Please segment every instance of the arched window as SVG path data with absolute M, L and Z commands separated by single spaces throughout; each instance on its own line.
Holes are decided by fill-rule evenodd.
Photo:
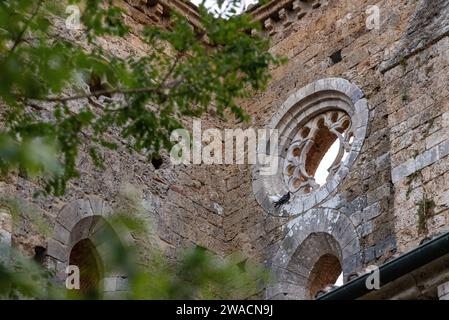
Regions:
M 297 300 L 314 299 L 321 294 L 330 290 L 337 286 L 341 286 L 351 273 L 361 271 L 362 263 L 359 238 L 355 228 L 350 219 L 344 214 L 334 209 L 315 208 L 302 215 L 300 215 L 289 223 L 289 231 L 281 243 L 280 247 L 276 253 L 270 260 L 273 278 L 273 282 L 268 286 L 266 295 L 267 299 L 292 299 Z
M 64 271 L 56 273 L 57 280 L 64 282 L 68 279 L 68 275 L 73 276 L 73 269 L 68 266 L 77 266 L 79 271 L 80 289 L 83 297 L 96 298 L 102 296 L 108 298 L 123 298 L 127 291 L 127 276 L 117 263 L 117 251 L 121 250 L 119 245 L 125 245 L 133 240 L 130 234 L 124 230 L 120 230 L 120 236 L 109 222 L 112 211 L 106 202 L 95 196 L 90 196 L 86 199 L 80 199 L 67 204 L 61 211 L 56 219 L 53 237 L 48 242 L 47 256 L 50 264 L 59 265 L 59 269 Z M 76 294 L 76 291 L 72 291 L 68 294 Z
M 288 290 L 284 292 L 284 298 L 289 299 L 313 299 L 318 295 L 335 287 L 339 278 L 342 273 L 342 252 L 339 244 L 332 235 L 322 232 L 314 232 L 307 237 L 295 251 L 290 260 L 283 276 L 286 281 L 294 286 L 288 286 Z

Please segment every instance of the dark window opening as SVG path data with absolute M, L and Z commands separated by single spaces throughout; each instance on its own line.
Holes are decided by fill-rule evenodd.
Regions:
M 336 64 L 342 61 L 342 54 L 341 50 L 336 51 L 338 52 L 333 53 L 330 57 L 330 58 L 332 62 L 332 64 Z
M 161 168 L 160 167 L 163 165 L 163 160 L 160 156 L 156 156 L 152 158 L 151 161 L 152 164 L 156 170 Z
M 104 83 L 103 83 L 101 78 L 97 75 L 93 73 L 92 73 L 88 84 L 91 93 L 100 93 L 94 97 L 105 96 L 111 98 L 111 94 L 104 92 L 108 89 Z
M 34 249 L 34 255 L 33 260 L 37 263 L 41 265 L 43 265 L 45 257 L 46 257 L 46 248 L 45 248 L 41 246 L 36 246 Z

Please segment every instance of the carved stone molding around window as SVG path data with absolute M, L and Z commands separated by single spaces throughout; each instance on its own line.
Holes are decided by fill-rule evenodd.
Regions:
M 312 208 L 328 198 L 346 176 L 361 150 L 366 134 L 369 113 L 367 101 L 359 88 L 345 79 L 335 78 L 328 78 L 316 81 L 299 90 L 290 96 L 272 118 L 268 126 L 269 129 L 277 129 L 279 134 L 278 149 L 279 163 L 277 173 L 270 176 L 260 174 L 261 165 L 254 165 L 253 170 L 253 191 L 258 202 L 270 214 L 285 216 L 299 214 Z M 329 173 L 324 184 L 319 185 L 314 176 L 320 162 L 329 149 L 336 141 L 338 145 L 335 159 L 329 169 Z M 289 191 L 292 193 L 290 202 L 279 209 L 274 209 L 274 201 Z M 259 149 L 259 153 L 269 153 L 271 148 Z

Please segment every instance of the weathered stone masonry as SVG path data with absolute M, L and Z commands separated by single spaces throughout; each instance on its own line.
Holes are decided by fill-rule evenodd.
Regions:
M 35 256 L 35 247 L 45 247 L 47 257 L 45 263 L 49 268 L 56 268 L 59 278 L 63 277 L 70 251 L 77 241 L 87 237 L 92 240 L 92 229 L 96 221 L 102 219 L 106 207 L 114 210 L 123 190 L 132 185 L 139 193 L 140 201 L 157 234 L 157 244 L 166 254 L 170 260 L 176 261 L 182 249 L 197 245 L 205 247 L 220 255 L 225 255 L 229 250 L 224 238 L 222 207 L 224 203 L 223 173 L 218 168 L 207 166 L 183 166 L 173 167 L 166 153 L 162 154 L 162 164 L 150 163 L 145 156 L 137 153 L 129 154 L 125 143 L 117 139 L 111 131 L 111 138 L 116 139 L 119 146 L 118 151 L 101 150 L 101 155 L 105 160 L 104 170 L 95 167 L 89 159 L 87 148 L 80 153 L 78 160 L 80 179 L 71 181 L 66 194 L 62 198 L 47 197 L 32 197 L 39 188 L 34 181 L 29 181 L 18 175 L 10 175 L 0 182 L 2 197 L 18 199 L 22 204 L 21 212 L 23 217 L 12 227 L 7 213 L 1 215 L 1 226 L 2 241 L 9 242 L 12 234 L 12 245 L 31 257 Z M 101 44 L 105 49 L 119 56 L 144 55 L 149 49 L 139 40 L 139 31 L 144 24 L 166 23 L 168 11 L 177 8 L 183 11 L 195 25 L 195 8 L 180 1 L 171 1 L 144 3 L 147 1 L 116 1 L 128 14 L 123 18 L 131 27 L 132 33 L 123 39 L 105 39 Z M 61 34 L 75 41 L 83 41 L 82 33 L 70 32 L 64 28 L 64 21 L 56 21 Z M 41 216 L 46 224 L 50 226 L 50 232 L 42 234 L 31 217 Z M 207 116 L 203 119 L 203 127 L 222 127 L 213 117 Z M 105 280 L 105 290 L 112 291 L 111 281 Z M 75 109 L 81 104 L 90 103 L 86 100 L 70 105 Z M 191 125 L 191 120 L 187 119 L 186 126 Z M 81 219 L 79 215 L 86 215 L 86 220 Z M 74 216 L 68 218 L 66 212 Z M 81 206 L 78 211 L 72 208 Z M 75 219 L 68 222 L 64 219 Z
M 253 116 L 253 126 L 267 126 L 300 89 L 326 78 L 342 78 L 359 87 L 369 107 L 367 134 L 360 152 L 347 175 L 336 189 L 319 205 L 308 210 L 309 202 L 292 200 L 285 208 L 288 214 L 277 218 L 270 215 L 272 204 L 269 200 L 261 204 L 262 210 L 253 202 L 243 208 L 231 207 L 228 213 L 235 224 L 240 220 L 247 222 L 245 232 L 232 240 L 238 243 L 255 236 L 252 231 L 264 228 L 266 234 L 252 241 L 252 254 L 266 253 L 264 257 L 273 268 L 277 281 L 267 292 L 267 298 L 310 298 L 310 274 L 321 257 L 330 252 L 339 259 L 346 281 L 369 265 L 379 265 L 417 246 L 423 239 L 431 237 L 447 229 L 448 202 L 447 193 L 447 143 L 448 135 L 447 108 L 448 48 L 447 42 L 448 18 L 448 1 L 319 1 L 315 3 L 303 1 L 280 1 L 252 11 L 258 19 L 265 22 L 264 33 L 272 37 L 273 45 L 271 51 L 288 57 L 289 63 L 273 70 L 273 80 L 269 89 L 244 102 L 246 108 Z M 366 8 L 376 4 L 380 9 L 380 30 L 366 28 Z M 356 239 L 353 246 L 334 248 L 341 236 Z M 245 188 L 240 186 L 240 193 L 253 192 L 257 200 L 260 183 Z M 242 179 L 244 169 L 236 167 L 234 175 Z M 350 247 L 353 253 L 353 259 L 344 259 Z M 307 14 L 295 14 L 299 4 Z M 246 172 L 247 182 L 255 178 L 250 172 Z M 274 184 L 267 183 L 261 187 L 270 190 Z M 337 224 L 349 224 L 343 232 Z M 330 234 L 334 240 L 325 239 Z
M 117 152 L 104 151 L 107 160 L 105 172 L 94 168 L 83 152 L 80 156 L 81 179 L 72 183 L 66 196 L 59 199 L 33 199 L 35 185 L 17 175 L 1 182 L 2 193 L 24 199 L 33 210 L 40 210 L 56 231 L 49 237 L 38 236 L 30 221 L 24 219 L 12 232 L 12 243 L 32 256 L 35 245 L 47 248 L 48 264 L 67 256 L 70 240 L 60 239 L 58 234 L 70 235 L 73 229 L 60 222 L 68 208 L 77 204 L 92 201 L 113 208 L 121 186 L 131 184 L 141 190 L 142 204 L 155 223 L 160 245 L 171 259 L 176 260 L 178 249 L 198 244 L 224 256 L 238 250 L 247 257 L 264 263 L 272 269 L 275 281 L 258 297 L 297 299 L 311 298 L 342 271 L 346 282 L 370 265 L 379 265 L 414 248 L 423 241 L 449 229 L 449 53 L 449 1 L 445 0 L 359 0 L 325 1 L 279 0 L 249 10 L 263 25 L 262 34 L 272 39 L 271 52 L 288 57 L 288 63 L 271 70 L 273 78 L 266 92 L 257 93 L 241 104 L 253 118 L 249 125 L 258 128 L 277 126 L 291 139 L 307 122 L 322 111 L 343 110 L 351 119 L 355 136 L 346 159 L 325 186 L 308 194 L 294 194 L 290 203 L 279 210 L 274 210 L 272 196 L 286 191 L 282 176 L 284 168 L 271 180 L 261 180 L 255 167 L 245 165 L 173 167 L 165 155 L 162 167 L 156 168 L 138 154 L 128 155 L 124 147 Z M 193 7 L 181 1 L 119 1 L 128 13 L 125 19 L 136 31 L 129 38 L 104 42 L 108 49 L 117 54 L 144 54 L 147 49 L 139 42 L 138 32 L 140 24 L 165 22 L 167 10 L 180 9 L 195 25 L 197 21 Z M 380 8 L 380 27 L 371 30 L 366 27 L 367 8 L 373 4 Z M 242 127 L 240 123 L 223 123 L 208 114 L 203 120 L 203 127 Z M 119 278 L 112 278 L 110 287 L 120 290 Z M 90 203 L 91 216 L 103 215 Z M 317 109 L 309 114 L 301 112 L 311 106 Z M 317 148 L 316 162 L 324 151 Z M 442 285 L 439 295 L 443 297 L 446 291 Z M 323 140 L 326 149 L 331 142 Z M 6 234 L 3 221 L 1 234 Z

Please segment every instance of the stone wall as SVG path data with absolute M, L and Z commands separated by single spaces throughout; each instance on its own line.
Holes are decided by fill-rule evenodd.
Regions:
M 449 167 L 449 108 L 448 97 L 449 93 L 447 84 L 449 76 L 448 70 L 449 64 L 449 12 L 448 1 L 420 2 L 405 32 L 396 45 L 395 53 L 390 62 L 384 65 L 385 81 L 388 87 L 385 93 L 388 104 L 391 151 L 392 181 L 394 185 L 394 199 L 395 229 L 399 250 L 403 251 L 416 246 L 425 239 L 431 237 L 448 229 L 449 199 L 448 171 Z
M 104 161 L 104 169 L 96 168 L 90 159 L 87 146 L 82 148 L 77 161 L 80 177 L 70 182 L 63 197 L 51 197 L 35 196 L 35 192 L 40 190 L 40 182 L 34 179 L 27 179 L 18 173 L 3 178 L 0 185 L 3 202 L 7 205 L 11 205 L 11 200 L 17 200 L 21 205 L 17 212 L 20 217 L 13 226 L 12 245 L 31 257 L 35 255 L 35 248 L 39 246 L 47 249 L 47 264 L 52 268 L 55 261 L 66 260 L 69 253 L 63 238 L 73 231 L 71 223 L 67 226 L 58 222 L 65 211 L 69 210 L 73 211 L 73 224 L 77 223 L 78 214 L 96 215 L 101 216 L 103 212 L 96 212 L 96 205 L 82 205 L 80 210 L 69 209 L 80 203 L 88 203 L 93 196 L 113 210 L 118 206 L 123 193 L 134 190 L 139 198 L 140 205 L 144 208 L 146 216 L 152 223 L 157 235 L 157 243 L 170 260 L 177 261 L 181 249 L 197 245 L 203 246 L 220 255 L 226 254 L 228 250 L 223 227 L 224 183 L 223 170 L 209 166 L 173 166 L 166 152 L 162 153 L 162 163 L 152 163 L 143 155 L 136 152 L 129 153 L 127 143 L 118 139 L 116 134 L 112 129 L 109 136 L 118 143 L 119 147 L 115 152 L 100 147 L 100 154 Z M 186 5 L 178 1 L 164 1 L 157 4 L 131 0 L 117 2 L 125 11 L 124 21 L 131 27 L 132 33 L 121 39 L 111 38 L 102 39 L 100 45 L 105 49 L 118 56 L 143 55 L 150 49 L 138 38 L 142 25 L 158 23 L 164 25 L 168 21 L 167 12 L 177 6 L 186 7 L 184 13 L 194 20 L 195 12 L 191 5 Z M 83 42 L 83 31 L 69 31 L 64 26 L 64 21 L 55 20 L 55 24 L 60 35 L 78 42 Z M 203 127 L 222 127 L 220 120 L 206 114 L 202 120 Z M 12 231 L 4 226 L 6 219 L 2 213 L 0 223 L 0 233 L 6 237 Z M 42 116 L 50 117 L 51 105 L 43 105 Z M 88 104 L 87 100 L 73 103 L 69 106 L 75 110 L 82 104 Z M 46 226 L 45 231 L 37 226 L 37 220 Z M 186 127 L 192 126 L 192 119 L 186 119 Z M 62 266 L 58 271 L 63 272 Z
M 321 231 L 319 226 L 310 226 L 311 222 L 307 222 L 307 215 L 319 215 L 326 206 L 349 218 L 356 232 L 360 250 L 356 258 L 343 264 L 343 269 L 359 274 L 367 265 L 380 264 L 415 247 L 425 238 L 447 229 L 447 168 L 449 161 L 447 154 L 448 129 L 447 102 L 447 56 L 448 1 L 282 1 L 271 5 L 271 9 L 254 8 L 255 15 L 264 23 L 263 33 L 273 39 L 272 52 L 286 56 L 289 62 L 273 70 L 273 79 L 267 91 L 256 95 L 243 104 L 253 118 L 251 125 L 261 127 L 268 125 L 272 117 L 296 91 L 320 79 L 335 77 L 347 79 L 361 89 L 370 109 L 367 135 L 360 154 L 337 190 L 321 205 L 309 211 L 298 211 L 299 216 L 273 217 L 255 201 L 251 173 L 248 167 L 235 166 L 227 181 L 227 187 L 231 194 L 244 196 L 241 206 L 230 198 L 226 201 L 224 226 L 227 237 L 233 248 L 243 248 L 249 256 L 263 257 L 269 265 L 279 264 L 282 259 L 289 259 L 289 254 L 279 256 L 279 252 L 291 246 L 291 241 L 300 238 L 304 239 L 310 231 L 298 231 L 291 237 L 292 225 Z M 373 4 L 380 8 L 380 29 L 369 29 L 366 22 L 372 12 L 368 10 Z M 273 296 L 281 292 L 286 296 L 297 297 L 298 288 L 292 287 L 292 280 L 285 285 L 272 290 Z M 298 224 L 298 219 L 306 220 Z M 295 258 L 292 250 L 290 257 Z

